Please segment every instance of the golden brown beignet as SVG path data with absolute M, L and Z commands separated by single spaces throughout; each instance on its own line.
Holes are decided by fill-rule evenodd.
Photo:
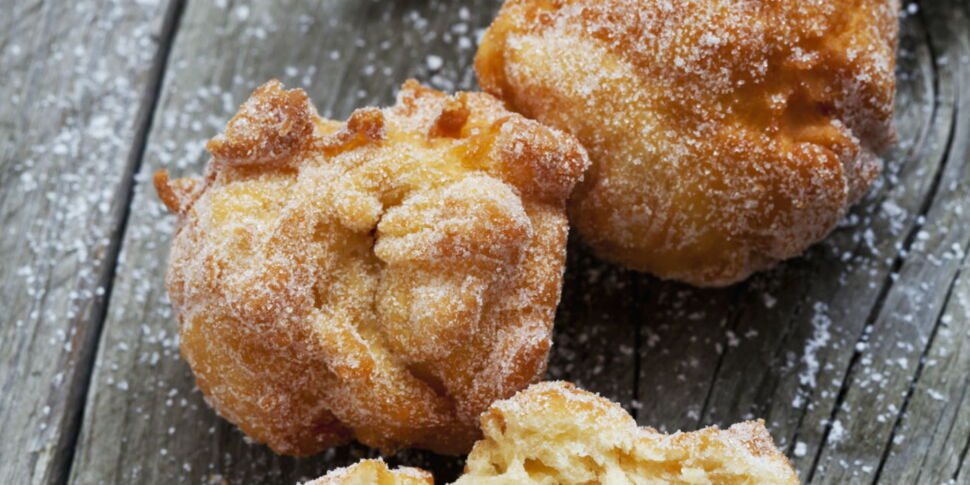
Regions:
M 744 2 L 732 0 L 509 0 L 485 35 L 475 62 L 482 89 L 503 99 L 512 109 L 577 136 L 589 152 L 593 164 L 570 203 L 570 219 L 588 243 L 602 255 L 639 270 L 701 286 L 721 286 L 736 282 L 785 258 L 796 256 L 831 231 L 850 205 L 865 192 L 881 167 L 877 155 L 896 140 L 892 124 L 898 0 L 789 0 Z
M 206 145 L 213 156 L 202 179 L 169 180 L 166 171 L 155 175 L 159 197 L 180 217 L 168 266 L 168 291 L 180 323 L 181 350 L 211 406 L 253 438 L 284 454 L 309 455 L 353 438 L 386 452 L 410 445 L 445 453 L 466 452 L 478 436 L 477 417 L 489 404 L 527 386 L 544 372 L 554 315 L 561 288 L 567 230 L 565 200 L 589 163 L 584 150 L 572 137 L 507 111 L 490 95 L 475 93 L 444 94 L 407 81 L 392 109 L 359 109 L 344 123 L 320 119 L 303 90 L 285 90 L 274 80 L 257 89 L 220 135 Z

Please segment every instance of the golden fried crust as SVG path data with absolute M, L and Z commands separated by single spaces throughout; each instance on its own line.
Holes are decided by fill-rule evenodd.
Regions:
M 475 444 L 466 464 L 465 473 L 455 485 L 541 484 L 636 483 L 745 485 L 797 485 L 799 481 L 787 459 L 776 448 L 762 421 L 751 421 L 737 424 L 726 430 L 711 427 L 687 433 L 664 434 L 649 428 L 638 428 L 632 417 L 617 404 L 563 382 L 543 382 L 532 386 L 507 400 L 496 402 L 482 415 L 481 422 L 485 438 Z
M 379 460 L 363 460 L 351 466 L 333 470 L 322 477 L 303 484 L 304 485 L 433 485 L 434 481 L 430 473 L 416 468 L 402 467 L 391 471 L 384 462 Z
M 504 99 L 513 110 L 576 135 L 589 151 L 593 165 L 570 203 L 570 221 L 600 254 L 646 272 L 703 286 L 724 286 L 799 253 L 831 231 L 848 206 L 863 194 L 879 171 L 877 154 L 895 141 L 892 121 L 898 0 L 794 0 L 743 2 L 731 0 L 691 0 L 667 3 L 658 0 L 509 0 L 483 38 L 475 63 L 482 89 Z
M 320 118 L 302 90 L 287 91 L 275 80 L 257 89 L 225 130 L 207 144 L 213 156 L 202 179 L 169 180 L 166 172 L 155 175 L 159 197 L 181 218 L 171 249 L 167 280 L 170 298 L 180 322 L 181 348 L 211 406 L 250 436 L 283 454 L 308 455 L 352 439 L 388 452 L 407 445 L 448 453 L 466 452 L 479 434 L 476 418 L 492 402 L 527 386 L 544 372 L 553 318 L 561 286 L 567 230 L 565 200 L 589 163 L 583 148 L 570 136 L 506 111 L 496 99 L 482 93 L 461 93 L 450 97 L 408 81 L 393 108 L 357 110 L 345 124 Z

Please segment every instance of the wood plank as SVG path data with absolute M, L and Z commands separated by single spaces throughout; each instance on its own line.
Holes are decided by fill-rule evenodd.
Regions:
M 956 483 L 966 483 L 966 477 L 960 479 L 961 470 L 966 475 L 967 446 L 970 439 L 970 273 L 965 251 L 958 281 L 948 296 L 948 302 L 939 320 L 939 329 L 926 354 L 926 358 L 920 363 L 922 370 L 912 388 L 912 396 L 906 408 L 901 410 L 902 418 L 889 443 L 889 450 L 881 470 L 877 470 L 878 483 L 946 483 L 949 479 Z
M 389 104 L 401 83 L 410 75 L 443 89 L 474 88 L 471 66 L 477 30 L 486 26 L 497 9 L 498 1 L 466 1 L 463 9 L 445 1 L 319 1 L 293 0 L 276 2 L 189 2 L 180 24 L 135 193 L 114 290 L 108 312 L 70 483 L 82 484 L 115 483 L 292 483 L 375 453 L 357 446 L 342 447 L 305 460 L 277 456 L 264 446 L 246 443 L 241 433 L 206 406 L 177 350 L 176 327 L 164 289 L 164 266 L 174 222 L 160 204 L 149 181 L 151 173 L 164 166 L 176 175 L 200 173 L 207 157 L 202 147 L 206 139 L 222 130 L 226 121 L 255 86 L 275 76 L 289 86 L 305 87 L 323 115 L 344 119 L 356 106 Z M 391 459 L 435 469 L 442 480 L 460 473 L 461 460 L 411 451 Z
M 72 2 L 0 1 L 0 133 L 0 358 L 0 434 L 0 484 L 63 484 L 70 463 L 93 358 L 130 194 L 131 177 L 141 146 L 139 135 L 149 114 L 156 76 L 160 37 L 167 2 L 80 1 Z
M 575 235 L 568 248 L 564 286 L 554 331 L 554 344 L 550 357 L 549 368 L 545 379 L 567 380 L 622 404 L 635 416 L 641 404 L 635 400 L 638 333 L 642 308 L 638 274 L 598 259 L 591 252 Z
M 921 15 L 926 21 L 937 68 L 941 97 L 953 99 L 954 107 L 944 151 L 945 160 L 940 185 L 912 242 L 910 250 L 872 326 L 872 331 L 847 379 L 844 396 L 832 416 L 826 443 L 817 463 L 812 483 L 843 483 L 849 480 L 872 481 L 880 477 L 886 450 L 893 446 L 898 454 L 918 456 L 926 451 L 917 445 L 922 439 L 931 438 L 938 430 L 931 428 L 909 429 L 909 434 L 899 433 L 899 424 L 909 410 L 918 416 L 931 410 L 911 407 L 914 387 L 926 368 L 930 347 L 936 339 L 947 339 L 940 335 L 941 313 L 954 288 L 954 284 L 970 245 L 970 186 L 970 142 L 964 134 L 970 133 L 970 18 L 966 3 L 941 1 L 923 4 Z M 941 468 L 923 470 L 921 483 L 940 483 L 951 479 L 954 473 Z M 958 368 L 946 369 L 950 377 L 961 380 L 967 375 Z M 898 484 L 898 476 L 881 475 L 886 482 Z M 956 439 L 965 443 L 969 435 L 956 435 Z M 947 454 L 959 455 L 957 450 L 946 450 Z M 967 294 L 956 294 L 956 299 L 967 298 Z
M 699 289 L 677 283 L 660 281 L 646 275 L 640 275 L 641 296 L 645 299 L 640 318 L 640 326 L 638 400 L 641 406 L 636 417 L 640 424 L 664 431 L 691 430 L 704 426 L 701 417 L 708 402 L 711 381 L 727 348 L 738 338 L 734 331 L 740 306 L 739 301 L 744 301 L 745 286 L 737 285 L 723 289 Z

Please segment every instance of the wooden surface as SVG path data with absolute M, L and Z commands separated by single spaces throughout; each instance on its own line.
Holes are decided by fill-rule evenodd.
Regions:
M 179 354 L 174 321 L 164 293 L 164 264 L 174 219 L 165 213 L 149 182 L 149 174 L 164 167 L 177 174 L 199 173 L 206 160 L 203 142 L 217 132 L 254 87 L 271 77 L 307 89 L 322 114 L 342 119 L 358 106 L 387 104 L 407 76 L 448 91 L 476 87 L 471 67 L 477 37 L 499 6 L 498 0 L 377 1 L 373 0 L 259 2 L 175 0 L 49 2 L 0 0 L 0 203 L 0 460 L 1 484 L 290 484 L 376 453 L 360 446 L 345 446 L 308 459 L 283 458 L 248 440 L 206 406 Z M 934 0 L 908 6 L 902 18 L 897 115 L 901 143 L 886 157 L 886 173 L 834 234 L 802 256 L 726 290 L 698 290 L 612 267 L 590 256 L 579 240 L 573 240 L 548 377 L 568 379 L 623 403 L 642 424 L 674 431 L 762 416 L 806 483 L 970 483 L 970 335 L 970 275 L 966 272 L 970 225 L 970 9 L 963 0 Z M 433 468 L 443 480 L 460 472 L 461 460 L 411 450 L 390 461 Z
M 164 12 L 163 6 L 129 2 L 46 2 L 28 1 L 0 2 L 0 196 L 0 434 L 0 484 L 35 484 L 64 483 L 71 463 L 94 354 L 98 341 L 128 208 L 132 174 L 140 159 L 140 145 L 156 78 L 159 30 Z

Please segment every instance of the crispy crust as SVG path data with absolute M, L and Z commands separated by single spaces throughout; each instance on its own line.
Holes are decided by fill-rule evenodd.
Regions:
M 584 150 L 573 138 L 507 111 L 490 95 L 464 92 L 450 97 L 408 80 L 393 108 L 357 110 L 345 124 L 320 118 L 302 90 L 285 91 L 279 82 L 271 81 L 254 92 L 225 130 L 207 144 L 213 156 L 202 179 L 168 180 L 167 173 L 157 173 L 155 183 L 162 201 L 181 218 L 170 254 L 167 289 L 180 322 L 181 348 L 211 406 L 253 438 L 284 454 L 308 455 L 352 439 L 388 452 L 408 445 L 449 453 L 465 452 L 479 435 L 475 420 L 488 404 L 528 385 L 544 372 L 553 318 L 561 287 L 566 235 L 565 200 L 588 164 Z
M 892 124 L 898 0 L 843 0 L 747 2 L 728 0 L 692 0 L 672 3 L 655 0 L 509 0 L 484 37 L 475 64 L 483 90 L 504 99 L 515 111 L 576 135 L 588 150 L 594 165 L 570 202 L 570 221 L 600 254 L 640 270 L 702 286 L 724 286 L 800 253 L 830 232 L 849 206 L 865 192 L 881 167 L 876 155 L 896 140 Z
M 799 481 L 790 463 L 776 448 L 761 420 L 736 424 L 726 430 L 711 427 L 696 431 L 664 434 L 650 428 L 638 428 L 632 417 L 617 404 L 563 382 L 543 382 L 532 386 L 509 399 L 495 403 L 480 419 L 485 438 L 477 443 L 468 458 L 465 473 L 455 485 L 554 483 L 564 485 L 594 483 L 639 483 L 753 485 L 797 485 Z

